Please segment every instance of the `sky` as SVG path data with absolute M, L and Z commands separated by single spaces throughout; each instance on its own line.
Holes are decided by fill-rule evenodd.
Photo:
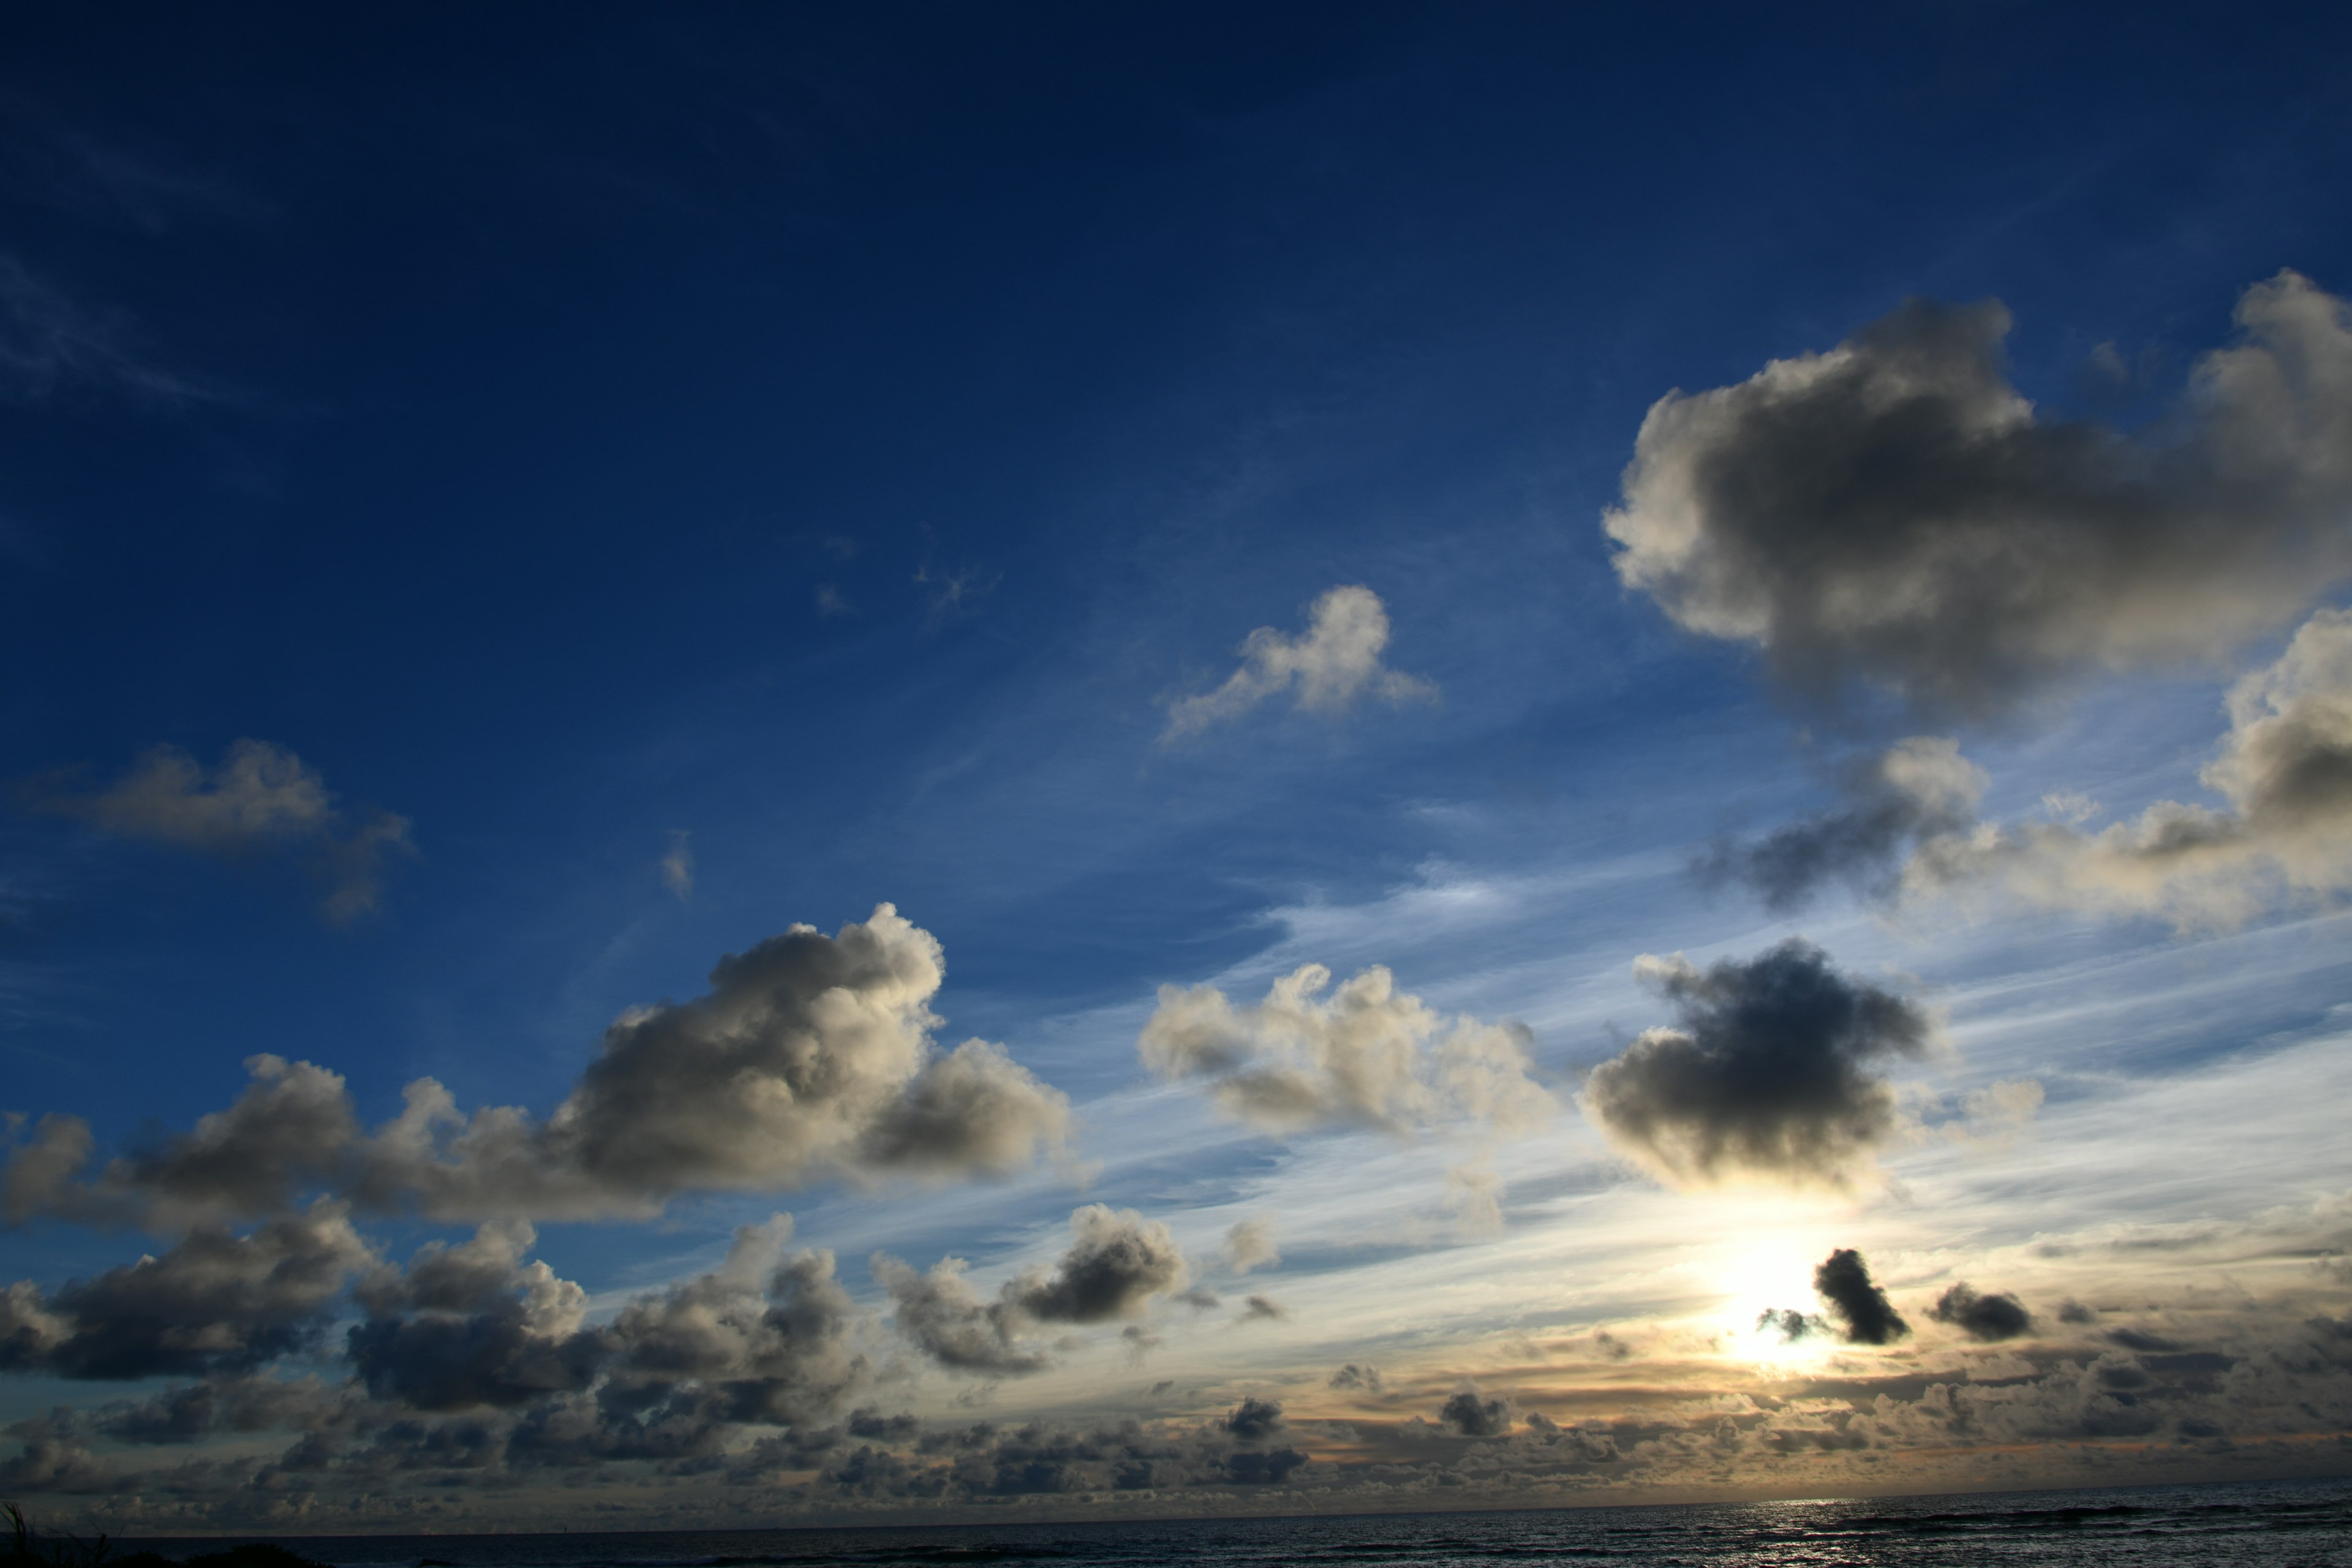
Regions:
M 299 7 L 141 16 L 33 7 L 0 21 L 0 1496 L 116 1532 L 610 1528 L 1535 1507 L 2342 1473 L 2352 1455 L 2352 25 L 2319 7 L 1007 6 Z

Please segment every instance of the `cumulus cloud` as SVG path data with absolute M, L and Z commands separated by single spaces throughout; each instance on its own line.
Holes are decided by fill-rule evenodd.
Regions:
M 1051 1358 L 1022 1337 L 1035 1325 L 1054 1323 L 1093 1324 L 1138 1315 L 1154 1296 L 1172 1295 L 1183 1287 L 1187 1271 L 1183 1256 L 1165 1225 L 1129 1211 L 1091 1204 L 1074 1210 L 1069 1218 L 1074 1241 L 1052 1266 L 1033 1268 L 1004 1284 L 992 1300 L 980 1297 L 966 1279 L 964 1260 L 950 1258 L 922 1274 L 888 1255 L 876 1254 L 872 1268 L 893 1300 L 894 1325 L 937 1363 L 952 1369 L 997 1375 L 1023 1375 L 1049 1367 Z
M 349 1331 L 347 1352 L 362 1383 L 375 1396 L 418 1409 L 436 1411 L 522 1405 L 548 1394 L 587 1386 L 597 1372 L 594 1342 L 582 1334 L 587 1295 L 578 1284 L 558 1279 L 544 1261 L 522 1261 L 535 1236 L 527 1223 L 488 1224 L 458 1247 L 430 1242 L 413 1258 L 404 1273 L 386 1267 L 362 1281 L 357 1294 L 371 1316 Z
M 1288 1310 L 1270 1297 L 1260 1294 L 1252 1294 L 1246 1298 L 1240 1321 L 1245 1322 L 1266 1321 L 1286 1321 L 1290 1315 Z
M 987 1300 L 977 1294 L 966 1278 L 967 1263 L 961 1258 L 948 1258 L 922 1273 L 898 1259 L 878 1252 L 871 1261 L 872 1272 L 887 1292 L 893 1308 L 892 1325 L 921 1352 L 945 1368 L 992 1376 L 1021 1376 L 1044 1371 L 1052 1364 L 1050 1355 L 1022 1339 L 1028 1326 L 1016 1306 L 1008 1300 Z
M 0 1191 L 12 1221 L 44 1214 L 170 1228 L 188 1220 L 283 1211 L 306 1188 L 346 1194 L 360 1205 L 451 1221 L 652 1215 L 681 1191 L 775 1191 L 835 1173 L 942 1179 L 1006 1174 L 1067 1139 L 1068 1101 L 985 1041 L 941 1053 L 929 1038 L 939 1021 L 928 1007 L 944 975 L 939 942 L 886 905 L 830 938 L 804 924 L 719 962 L 702 997 L 630 1011 L 614 1024 L 574 1089 L 544 1122 L 509 1106 L 461 1114 L 445 1088 L 428 1078 L 408 1085 L 403 1113 L 372 1133 L 361 1131 L 341 1076 L 264 1055 L 247 1060 L 255 1081 L 235 1105 L 149 1151 L 109 1161 L 93 1179 L 79 1177 L 94 1149 L 86 1122 L 53 1116 L 12 1153 Z
M 1338 713 L 1368 695 L 1391 702 L 1434 699 L 1437 688 L 1427 680 L 1387 668 L 1381 659 L 1390 637 L 1388 615 L 1380 598 L 1367 587 L 1344 584 L 1327 591 L 1312 605 L 1307 632 L 1292 638 L 1269 626 L 1254 630 L 1242 645 L 1243 665 L 1217 689 L 1172 702 L 1163 741 L 1182 738 L 1241 715 L 1283 692 L 1295 692 L 1295 706 L 1303 710 Z
M 1646 1029 L 1622 1055 L 1592 1069 L 1580 1099 L 1582 1109 L 1618 1150 L 1669 1185 L 1703 1188 L 1749 1178 L 1795 1186 L 1854 1187 L 1874 1175 L 1875 1152 L 1899 1127 L 1894 1090 L 1874 1069 L 1882 1060 L 1922 1054 L 1937 1032 L 1929 1013 L 1901 994 L 1838 972 L 1820 948 L 1792 938 L 1748 961 L 1723 960 L 1703 970 L 1679 956 L 1637 960 L 1636 972 L 1675 1005 L 1679 1025 Z
M 407 819 L 378 809 L 348 814 L 337 806 L 321 776 L 289 750 L 244 738 L 232 743 L 217 766 L 208 771 L 184 752 L 165 745 L 149 752 L 114 784 L 95 795 L 54 795 L 38 801 L 42 808 L 86 821 L 104 833 L 230 858 L 271 855 L 293 858 L 311 870 L 327 889 L 321 909 L 331 921 L 348 921 L 378 907 L 387 859 L 414 852 Z
M 1383 1383 L 1381 1375 L 1376 1367 L 1369 1364 L 1349 1363 L 1334 1371 L 1326 1385 L 1334 1391 L 1359 1392 L 1374 1394 L 1383 1392 Z
M 1977 718 L 1993 714 L 2075 672 L 2210 660 L 2297 616 L 2352 569 L 2352 335 L 2342 301 L 2285 270 L 2243 293 L 2234 312 L 2241 340 L 2201 358 L 2178 408 L 2143 435 L 2044 417 L 2009 383 L 2001 352 L 2011 316 L 1998 302 L 1957 307 L 1914 300 L 1831 351 L 1775 362 L 1741 384 L 1663 397 L 1644 417 L 1618 508 L 1605 515 L 1620 575 L 1690 631 L 1754 645 L 1784 687 L 1829 702 L 1861 686 L 1888 691 L 1913 712 Z
M 194 1230 L 164 1253 L 43 1294 L 31 1281 L 20 1281 L 0 1295 L 0 1368 L 83 1379 L 125 1379 L 253 1368 L 313 1342 L 353 1273 L 373 1260 L 371 1247 L 352 1228 L 342 1205 L 321 1201 L 304 1215 L 274 1220 L 241 1237 L 218 1226 Z
M 1850 1342 L 1880 1346 L 1908 1335 L 1909 1327 L 1886 1297 L 1885 1292 L 1872 1280 L 1864 1259 L 1855 1248 L 1838 1248 L 1815 1269 L 1813 1281 L 1816 1291 L 1828 1304 L 1842 1337 Z
M 1275 1238 L 1275 1223 L 1270 1217 L 1259 1216 L 1237 1222 L 1227 1230 L 1221 1255 L 1224 1266 L 1232 1274 L 1244 1275 L 1257 1268 L 1280 1266 L 1282 1258 Z
M 819 1485 L 839 1494 L 880 1499 L 997 1498 L 1091 1492 L 1135 1492 L 1215 1486 L 1255 1487 L 1280 1484 L 1308 1461 L 1307 1454 L 1283 1441 L 1286 1429 L 1280 1405 L 1249 1398 L 1222 1418 L 1187 1426 L 1151 1428 L 1134 1421 L 1086 1429 L 1061 1427 L 1039 1421 L 1007 1429 L 985 1423 L 957 1433 L 926 1435 L 911 1458 L 867 1445 L 820 1475 Z
M 1440 1406 L 1438 1423 L 1459 1436 L 1476 1438 L 1498 1437 L 1507 1435 L 1517 1420 L 1517 1409 L 1508 1398 L 1485 1396 L 1475 1383 L 1465 1383 Z
M 1134 1210 L 1114 1210 L 1097 1203 L 1079 1207 L 1069 1217 L 1074 1241 L 1050 1270 L 1028 1273 L 1009 1288 L 1010 1297 L 1025 1314 L 1040 1321 L 1087 1324 L 1129 1316 L 1140 1310 L 1150 1297 L 1175 1292 L 1184 1285 L 1187 1270 L 1183 1256 L 1164 1223 L 1146 1220 Z
M 1972 1338 L 1986 1342 L 2000 1342 L 2017 1338 L 2032 1331 L 2032 1316 L 2015 1296 L 2003 1293 L 1980 1294 L 1964 1281 L 1957 1282 L 1941 1295 L 1928 1314 L 1934 1321 L 1961 1329 Z
M 1553 1107 L 1550 1096 L 1530 1077 L 1532 1035 L 1517 1023 L 1484 1024 L 1465 1015 L 1447 1021 L 1412 994 L 1399 991 L 1386 967 L 1370 966 L 1329 993 L 1332 973 L 1321 964 L 1308 964 L 1276 981 L 1262 1004 L 1237 1007 L 1218 988 L 1163 986 L 1137 1045 L 1145 1067 L 1165 1080 L 1203 1079 L 1224 1113 L 1265 1132 L 1279 1134 L 1332 1123 L 1368 1125 L 1402 1132 L 1451 1119 L 1475 1119 L 1506 1134 L 1538 1126 Z
M 1952 827 L 1921 840 L 1904 870 L 1907 895 L 1973 897 L 1990 889 L 2041 906 L 2165 918 L 2180 926 L 2237 924 L 2285 897 L 2338 894 L 2352 887 L 2352 613 L 2327 609 L 2310 617 L 2276 661 L 2239 679 L 2228 694 L 2229 730 L 2200 778 L 2225 804 L 2224 807 L 2161 800 L 2131 819 L 2087 831 L 2076 813 L 2053 820 Z

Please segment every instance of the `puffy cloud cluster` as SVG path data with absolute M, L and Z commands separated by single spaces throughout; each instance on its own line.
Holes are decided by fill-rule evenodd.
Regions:
M 1723 960 L 1702 970 L 1681 957 L 1643 956 L 1635 970 L 1675 1006 L 1679 1025 L 1646 1029 L 1622 1054 L 1591 1071 L 1580 1100 L 1585 1113 L 1622 1152 L 1669 1185 L 1701 1188 L 1749 1179 L 1796 1186 L 1853 1187 L 1872 1177 L 1876 1152 L 1900 1124 L 1893 1089 L 1877 1070 L 1882 1061 L 1922 1054 L 1936 1034 L 1934 1019 L 1918 1003 L 1835 969 L 1821 948 L 1792 938 L 1748 961 Z
M 895 1452 L 864 1446 L 821 1475 L 821 1484 L 847 1494 L 871 1498 L 1003 1498 L 1087 1492 L 1129 1492 L 1215 1486 L 1257 1487 L 1281 1483 L 1308 1462 L 1308 1455 L 1283 1441 L 1287 1430 L 1279 1404 L 1247 1398 L 1221 1419 L 1172 1428 L 1151 1428 L 1133 1420 L 1083 1430 L 1034 1422 L 1010 1429 L 985 1423 L 957 1432 L 925 1436 L 911 1459 Z
M 190 1353 L 76 1369 L 70 1340 L 52 1346 L 52 1367 L 76 1375 L 128 1376 L 175 1371 L 211 1373 L 205 1380 L 84 1416 L 56 1417 L 29 1439 L 19 1464 L 38 1463 L 93 1491 L 152 1484 L 98 1465 L 78 1443 L 83 1431 L 136 1445 L 194 1444 L 225 1435 L 290 1430 L 298 1440 L 247 1479 L 252 1487 L 390 1484 L 403 1478 L 471 1477 L 636 1461 L 684 1474 L 730 1465 L 756 1470 L 787 1449 L 803 1468 L 851 1436 L 910 1436 L 913 1423 L 854 1413 L 847 1426 L 825 1425 L 868 1379 L 869 1366 L 853 1347 L 856 1311 L 824 1251 L 786 1252 L 790 1219 L 742 1228 L 720 1268 L 631 1302 L 606 1326 L 586 1324 L 584 1291 L 523 1256 L 532 1238 L 529 1226 L 492 1223 L 458 1246 L 429 1243 L 403 1268 L 375 1264 L 353 1292 L 367 1315 L 347 1336 L 352 1381 L 340 1387 L 242 1372 L 289 1342 L 202 1345 Z M 300 1290 L 289 1310 L 315 1330 L 343 1281 L 331 1291 Z M 88 1310 L 79 1294 L 61 1291 L 53 1306 L 62 1317 Z M 248 1300 L 227 1301 L 243 1321 L 263 1321 Z M 145 1342 L 178 1351 L 168 1323 Z M 183 1309 L 181 1321 L 203 1326 L 201 1300 Z M 772 1430 L 743 1449 L 740 1439 L 755 1426 Z M 203 1288 L 182 1275 L 184 1293 Z
M 1906 892 L 1922 896 L 1997 889 L 2036 905 L 2166 918 L 2182 926 L 2239 923 L 2285 895 L 2338 894 L 2352 887 L 2352 613 L 2323 610 L 2303 625 L 2278 660 L 2241 679 L 2228 694 L 2229 730 L 2200 778 L 2227 803 L 2221 807 L 2160 800 L 2136 816 L 2094 832 L 2065 819 L 1949 829 L 1922 839 L 1904 870 Z
M 1820 700 L 1876 687 L 1919 713 L 1985 717 L 2074 672 L 2213 659 L 2289 620 L 2352 570 L 2352 336 L 2343 303 L 2290 270 L 2246 290 L 2234 312 L 2242 340 L 2201 359 L 2180 406 L 2144 436 L 2042 417 L 2008 380 L 2000 351 L 2011 317 L 1997 302 L 1960 308 L 1912 300 L 1832 351 L 1775 362 L 1741 384 L 1660 399 L 1643 420 L 1619 506 L 1605 517 L 1620 574 L 1691 631 L 1755 645 L 1783 685 Z
M 1295 691 L 1297 709 L 1335 713 L 1370 695 L 1391 702 L 1433 699 L 1437 689 L 1427 680 L 1388 668 L 1381 659 L 1390 637 L 1390 624 L 1383 603 L 1368 587 L 1344 584 L 1327 591 L 1312 605 L 1307 630 L 1295 638 L 1268 626 L 1254 630 L 1242 645 L 1243 665 L 1217 689 L 1172 702 L 1163 740 L 1178 739 L 1241 715 L 1284 691 Z
M 1986 779 L 1948 738 L 1915 737 L 1848 771 L 1842 805 L 1749 843 L 1719 846 L 1702 863 L 1706 872 L 1746 881 L 1775 909 L 1797 906 L 1831 880 L 1844 880 L 1870 894 L 1913 900 L 2009 897 L 2035 906 L 2165 918 L 2180 926 L 2236 924 L 2288 897 L 2337 894 L 2352 887 L 2352 613 L 2324 609 L 2303 624 L 2277 660 L 2235 681 L 2226 699 L 2231 725 L 2200 778 L 2225 804 L 2220 806 L 2165 800 L 2096 831 L 2083 826 L 2095 805 L 2063 800 L 2063 814 L 2007 825 L 1979 822 L 1976 811 Z
M 231 744 L 218 765 L 208 771 L 184 752 L 168 746 L 152 749 L 117 782 L 97 794 L 53 795 L 40 802 L 47 809 L 83 819 L 103 832 L 227 858 L 281 854 L 303 861 L 327 888 L 322 908 L 330 920 L 345 921 L 372 910 L 379 904 L 387 858 L 413 852 L 407 819 L 378 809 L 348 814 L 338 808 L 321 776 L 289 750 L 246 738 Z
M 1206 1080 L 1217 1105 L 1228 1115 L 1263 1131 L 1279 1134 L 1337 1122 L 1404 1131 L 1451 1119 L 1475 1119 L 1505 1134 L 1531 1130 L 1550 1114 L 1552 1098 L 1530 1075 L 1530 1035 L 1522 1025 L 1484 1024 L 1465 1015 L 1448 1022 L 1412 994 L 1399 991 L 1386 967 L 1370 966 L 1331 991 L 1331 972 L 1311 963 L 1276 982 L 1261 1004 L 1238 1007 L 1215 986 L 1160 987 L 1156 1009 L 1139 1037 L 1138 1050 L 1146 1067 L 1166 1081 Z
M 1038 1324 L 1094 1324 L 1136 1316 L 1155 1298 L 1181 1291 L 1188 1276 L 1184 1256 L 1163 1223 L 1145 1220 L 1139 1213 L 1090 1204 L 1071 1213 L 1073 1241 L 1053 1266 L 1032 1268 L 1004 1284 L 993 1299 L 982 1299 L 965 1278 L 965 1262 L 950 1257 L 923 1273 L 886 1254 L 876 1254 L 871 1266 L 892 1300 L 894 1326 L 937 1363 L 953 1370 L 996 1376 L 1030 1374 L 1052 1365 L 1050 1357 L 1024 1337 Z
M 27 1280 L 0 1291 L 0 1370 L 39 1372 L 70 1378 L 122 1379 L 248 1369 L 300 1349 L 315 1340 L 354 1272 L 373 1261 L 373 1250 L 352 1228 L 343 1205 L 322 1200 L 304 1215 L 276 1219 L 242 1237 L 217 1226 L 195 1229 L 165 1252 L 83 1280 L 73 1280 L 47 1296 Z
M 774 1191 L 840 1173 L 941 1178 L 1005 1174 L 1066 1140 L 1068 1101 L 983 1040 L 940 1051 L 929 1004 L 944 978 L 939 942 L 886 904 L 830 937 L 803 924 L 719 963 L 703 996 L 631 1011 L 614 1023 L 574 1089 L 544 1122 L 509 1106 L 460 1114 L 445 1088 L 428 1078 L 409 1085 L 404 1112 L 371 1134 L 362 1132 L 339 1074 L 266 1055 L 249 1060 L 254 1082 L 233 1106 L 147 1152 L 112 1160 L 89 1180 L 80 1176 L 94 1147 L 86 1122 L 48 1116 L 0 1175 L 0 1201 L 12 1222 L 38 1214 L 161 1229 L 283 1211 L 308 1189 L 334 1191 L 363 1207 L 454 1220 L 650 1215 L 682 1191 Z

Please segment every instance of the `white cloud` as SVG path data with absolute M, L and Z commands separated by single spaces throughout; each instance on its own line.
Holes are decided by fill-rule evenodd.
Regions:
M 1398 991 L 1387 968 L 1370 966 L 1331 991 L 1331 972 L 1312 963 L 1276 981 L 1262 1003 L 1238 1008 L 1216 986 L 1160 987 L 1157 1007 L 1139 1037 L 1138 1050 L 1147 1068 L 1166 1080 L 1204 1079 L 1223 1113 L 1264 1131 L 1278 1133 L 1349 1122 L 1402 1131 L 1452 1120 L 1474 1120 L 1507 1134 L 1538 1126 L 1553 1108 L 1550 1095 L 1530 1078 L 1529 1037 L 1522 1026 L 1486 1024 L 1465 1015 L 1448 1022 L 1412 994 Z
M 1237 717 L 1286 691 L 1295 692 L 1295 707 L 1308 711 L 1339 712 L 1369 695 L 1391 702 L 1435 699 L 1438 689 L 1431 681 L 1388 668 L 1381 660 L 1390 637 L 1389 619 L 1381 599 L 1367 587 L 1343 584 L 1326 591 L 1311 606 L 1307 632 L 1293 638 L 1270 626 L 1255 629 L 1242 644 L 1243 665 L 1216 689 L 1173 701 L 1163 740 L 1178 739 Z

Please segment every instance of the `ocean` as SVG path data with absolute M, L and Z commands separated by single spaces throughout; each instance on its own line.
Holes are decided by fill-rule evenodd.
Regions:
M 969 1524 L 871 1529 L 784 1529 L 633 1533 L 270 1537 L 310 1558 L 347 1568 L 824 1568 L 834 1565 L 1050 1564 L 1055 1568 L 1118 1564 L 1214 1564 L 1250 1568 L 1328 1563 L 1337 1568 L 1416 1568 L 1554 1563 L 1721 1568 L 1837 1568 L 1841 1565 L 2021 1563 L 2290 1568 L 2352 1564 L 2352 1479 L 1881 1499 L 1543 1510 L 1139 1522 Z M 223 1540 L 125 1541 L 121 1551 L 151 1548 L 176 1557 L 222 1548 Z

